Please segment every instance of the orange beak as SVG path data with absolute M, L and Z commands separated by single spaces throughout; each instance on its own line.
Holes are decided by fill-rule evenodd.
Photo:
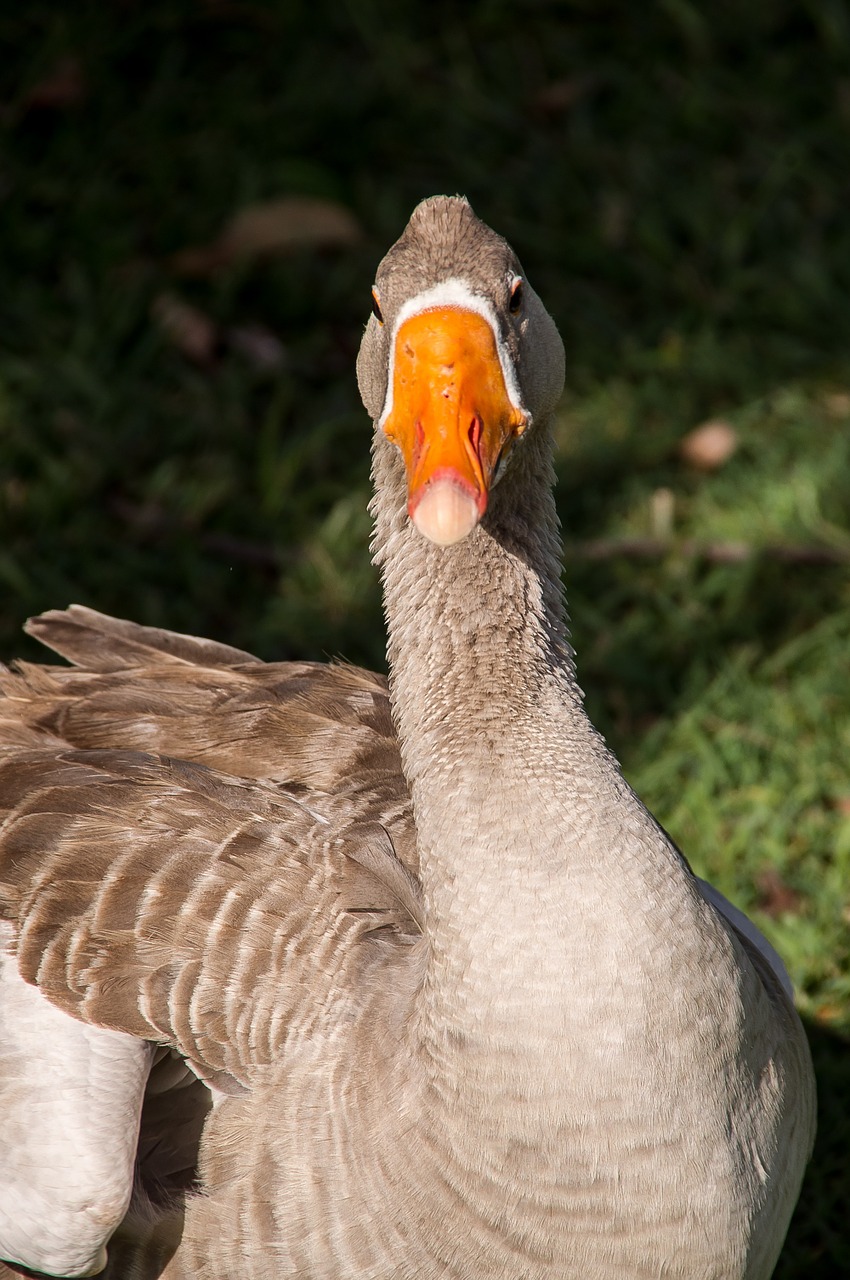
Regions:
M 403 322 L 396 335 L 393 366 L 392 409 L 382 426 L 388 437 L 398 445 L 405 460 L 408 482 L 408 512 L 420 532 L 439 545 L 451 545 L 469 534 L 485 512 L 492 479 L 500 458 L 527 426 L 527 417 L 509 398 L 492 328 L 483 316 L 474 311 L 449 306 L 423 311 Z

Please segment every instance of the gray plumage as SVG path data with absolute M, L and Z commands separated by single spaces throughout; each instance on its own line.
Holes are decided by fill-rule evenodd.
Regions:
M 422 203 L 376 276 L 384 324 L 370 318 L 357 366 L 364 403 L 377 423 L 386 402 L 395 317 L 410 300 L 451 278 L 488 303 L 530 419 L 473 533 L 450 548 L 428 543 L 410 522 L 400 453 L 377 428 L 373 448 L 375 556 L 384 584 L 390 682 L 344 665 L 266 664 L 225 646 L 123 623 L 78 607 L 32 621 L 30 631 L 74 664 L 68 668 L 25 665 L 3 675 L 0 714 L 0 903 L 16 958 L 0 991 L 0 1016 L 24 1007 L 36 983 L 57 1026 L 109 1028 L 98 1054 L 114 1055 L 117 1101 L 88 1089 L 95 1145 L 123 1150 L 142 1105 L 139 1078 L 151 1067 L 132 1205 L 126 1210 L 119 1176 L 102 1226 L 50 1256 L 92 1256 L 110 1233 L 108 1280 L 449 1280 L 768 1280 L 780 1249 L 814 1135 L 814 1085 L 807 1044 L 772 951 L 704 889 L 629 786 L 584 712 L 565 627 L 549 421 L 563 382 L 563 351 L 553 323 L 528 285 L 521 315 L 509 312 L 510 282 L 523 273 L 512 251 L 457 198 Z M 62 1092 L 62 1049 L 47 1041 L 32 1065 L 32 1093 L 50 1116 L 51 1085 L 38 1090 L 41 1066 Z M 15 1088 L 25 1048 L 0 1067 L 0 1110 L 30 1105 Z M 53 1190 L 74 1235 L 73 1172 Z M 46 1178 L 31 1151 L 33 1186 Z

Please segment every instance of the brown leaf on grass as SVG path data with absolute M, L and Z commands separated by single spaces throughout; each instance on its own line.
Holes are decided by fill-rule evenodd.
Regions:
M 693 428 L 678 445 L 678 454 L 686 464 L 700 471 L 716 471 L 726 463 L 736 451 L 739 441 L 735 428 L 722 419 L 715 419 Z
M 622 192 L 608 191 L 601 197 L 599 206 L 598 225 L 601 237 L 605 243 L 614 247 L 621 247 L 625 241 L 632 213 L 630 202 Z
M 49 72 L 26 92 L 21 104 L 24 109 L 62 110 L 78 105 L 86 96 L 87 86 L 81 64 L 74 55 L 66 55 L 57 61 Z
M 27 486 L 18 477 L 12 477 L 4 482 L 0 491 L 10 511 L 24 510 L 26 506 L 29 491 Z
M 225 335 L 228 345 L 245 358 L 252 367 L 260 372 L 274 372 L 285 366 L 287 358 L 287 352 L 282 342 L 271 330 L 260 324 L 245 324 L 228 329 Z
M 542 114 L 553 116 L 563 115 L 592 89 L 596 87 L 597 77 L 587 74 L 556 79 L 544 85 L 537 91 L 532 100 L 532 107 Z
M 821 1024 L 831 1025 L 841 1023 L 846 1015 L 846 1011 L 843 1006 L 836 1004 L 826 1003 L 819 1006 L 816 1010 L 814 1016 L 816 1021 Z
M 718 419 L 706 422 L 692 430 L 679 443 L 679 455 L 682 460 L 695 469 L 708 472 L 717 470 L 727 463 L 737 449 L 739 442 L 736 431 L 727 421 Z
M 212 360 L 219 342 L 219 331 L 214 321 L 202 311 L 175 294 L 164 292 L 157 296 L 151 307 L 152 318 L 169 341 L 181 354 L 199 365 L 208 365 Z
M 236 262 L 278 255 L 304 248 L 347 248 L 363 238 L 360 225 L 348 209 L 331 201 L 301 196 L 292 196 L 244 207 L 226 226 L 217 239 L 205 246 L 187 248 L 172 256 L 171 264 L 178 273 L 193 276 L 209 275 Z
M 761 910 L 771 917 L 777 917 L 787 913 L 794 914 L 799 913 L 803 900 L 803 895 L 789 886 L 782 878 L 775 867 L 766 866 L 757 874 L 755 881 L 757 892 L 757 904 Z
M 671 536 L 674 524 L 676 503 L 673 491 L 666 487 L 659 487 L 650 495 L 650 518 L 653 536 L 660 539 L 667 539 Z
M 823 403 L 826 410 L 832 417 L 839 418 L 850 417 L 850 393 L 843 391 L 830 392 L 824 396 Z

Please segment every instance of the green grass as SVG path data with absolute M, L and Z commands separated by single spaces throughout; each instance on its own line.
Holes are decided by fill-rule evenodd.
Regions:
M 0 21 L 0 370 L 0 648 L 5 655 L 34 655 L 19 626 L 28 614 L 73 600 L 149 622 L 211 635 L 270 656 L 343 656 L 375 666 L 384 663 L 379 591 L 368 561 L 368 426 L 352 374 L 374 266 L 420 196 L 459 189 L 513 242 L 566 337 L 569 387 L 558 424 L 560 509 L 568 546 L 566 572 L 580 672 L 591 710 L 645 798 L 697 867 L 756 917 L 789 962 L 811 1034 L 820 1081 L 822 1135 L 778 1275 L 782 1280 L 850 1274 L 846 1171 L 850 1154 L 850 741 L 850 577 L 846 563 L 779 562 L 770 549 L 787 543 L 844 555 L 850 547 L 850 219 L 846 218 L 850 83 L 850 9 L 840 0 L 697 4 L 479 0 L 465 7 L 386 0 L 76 4 L 35 0 L 0 14 Z M 293 192 L 341 202 L 366 230 L 348 250 L 305 250 L 190 280 L 174 273 L 172 254 L 211 241 L 237 209 Z M 150 316 L 164 289 L 203 309 L 226 337 L 209 365 L 195 366 L 175 349 Z M 739 450 L 717 473 L 693 472 L 678 458 L 679 439 L 698 422 L 721 416 L 737 430 Z M 69 55 L 82 69 L 80 100 L 52 108 L 34 104 L 32 91 Z M 226 336 L 244 324 L 261 324 L 284 345 L 283 365 L 259 369 Z M 661 534 L 671 541 L 665 556 L 588 558 L 589 541 Z M 736 564 L 687 553 L 684 544 L 746 543 L 754 554 Z

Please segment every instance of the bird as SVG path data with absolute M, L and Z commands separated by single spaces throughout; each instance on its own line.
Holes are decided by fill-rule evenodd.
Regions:
M 342 663 L 263 662 L 237 648 L 119 620 L 78 605 L 31 620 L 27 629 L 66 662 L 14 664 L 0 674 L 0 1022 L 0 1274 L 179 1280 L 767 1280 L 775 1267 L 813 1143 L 816 1092 L 809 1049 L 782 960 L 747 918 L 701 879 L 634 792 L 585 709 L 569 637 L 553 482 L 553 419 L 566 376 L 563 342 L 512 248 L 457 195 L 424 199 L 379 265 L 356 367 L 361 395 L 372 422 L 373 556 L 382 580 L 389 679 Z

